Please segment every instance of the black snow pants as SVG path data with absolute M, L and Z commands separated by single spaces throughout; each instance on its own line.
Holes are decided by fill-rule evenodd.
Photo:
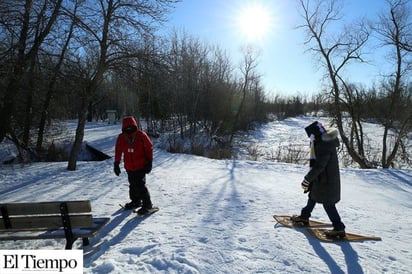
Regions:
M 146 188 L 146 183 L 145 172 L 143 171 L 127 171 L 129 184 L 129 194 L 131 201 L 138 203 L 138 202 L 142 201 L 143 207 L 144 208 L 152 208 L 152 204 L 149 191 L 147 187 Z

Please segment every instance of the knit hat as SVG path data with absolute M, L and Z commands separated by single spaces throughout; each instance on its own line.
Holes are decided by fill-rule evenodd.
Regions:
M 326 129 L 324 127 L 320 122 L 316 121 L 314 122 L 305 128 L 308 138 L 309 137 L 312 135 L 316 136 L 320 136 L 324 133 L 326 133 Z

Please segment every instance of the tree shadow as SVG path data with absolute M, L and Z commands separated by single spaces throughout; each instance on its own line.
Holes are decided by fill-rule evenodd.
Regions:
M 118 228 L 121 223 L 131 214 L 134 214 L 130 211 L 121 209 L 112 214 L 112 216 L 115 216 L 101 231 L 93 240 L 89 245 L 83 248 L 84 252 L 84 267 L 86 268 L 92 266 L 93 263 L 114 246 L 121 241 L 126 238 L 129 233 L 137 227 L 145 218 L 143 217 L 134 217 L 130 219 L 122 226 L 117 234 L 103 241 L 102 240 L 111 233 L 114 229 Z
M 245 215 L 246 201 L 238 191 L 237 186 L 236 174 L 237 162 L 235 161 L 228 161 L 226 168 L 227 171 L 221 176 L 210 181 L 194 200 L 195 202 L 204 200 L 205 195 L 210 197 L 208 206 L 208 210 L 205 211 L 196 230 L 200 238 L 210 238 L 208 237 L 220 238 L 225 241 L 225 246 L 229 249 L 234 245 L 236 245 L 236 235 L 235 231 L 243 226 L 247 217 Z M 210 184 L 217 184 L 219 188 L 215 188 L 218 190 L 215 194 L 211 189 Z M 225 226 L 221 226 L 221 222 L 223 219 L 225 223 Z M 221 249 L 218 253 L 223 254 Z M 238 213 L 242 211 L 242 215 Z
M 359 262 L 359 257 L 357 253 L 353 248 L 350 242 L 332 242 L 330 243 L 322 242 L 312 236 L 307 232 L 305 228 L 293 228 L 297 231 L 303 234 L 311 245 L 317 256 L 322 259 L 329 269 L 329 273 L 338 273 L 359 274 L 363 274 L 364 272 Z M 346 267 L 346 272 L 340 267 L 334 258 L 333 258 L 322 244 L 331 245 L 337 245 L 340 247 L 345 259 Z M 276 223 L 274 226 L 275 230 L 280 227 L 284 227 L 283 225 Z M 289 227 L 284 229 L 290 229 Z
M 359 263 L 359 257 L 357 253 L 349 242 L 339 242 L 341 243 L 337 243 L 340 247 L 345 257 L 345 259 L 347 267 L 347 273 L 364 273 L 363 269 Z
M 347 267 L 346 272 L 340 268 L 335 260 L 322 245 L 322 242 L 314 238 L 305 230 L 298 230 L 304 234 L 310 244 L 312 245 L 313 249 L 318 256 L 318 257 L 322 259 L 328 267 L 331 273 L 337 273 L 360 274 L 364 273 L 363 269 L 359 263 L 359 257 L 357 253 L 353 248 L 350 242 L 339 242 L 323 243 L 327 245 L 332 245 L 334 244 L 340 246 L 341 250 L 344 255 L 345 261 Z

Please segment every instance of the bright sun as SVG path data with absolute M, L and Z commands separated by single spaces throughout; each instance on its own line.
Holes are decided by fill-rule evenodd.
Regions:
M 248 6 L 243 7 L 239 12 L 236 24 L 239 31 L 243 38 L 249 41 L 256 42 L 264 40 L 265 36 L 269 35 L 273 27 L 273 17 L 269 9 L 262 5 L 257 3 L 255 3 Z

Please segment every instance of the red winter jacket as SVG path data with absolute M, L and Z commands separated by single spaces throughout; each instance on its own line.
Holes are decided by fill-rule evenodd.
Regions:
M 123 154 L 124 168 L 128 171 L 132 171 L 143 170 L 148 162 L 153 160 L 153 145 L 150 139 L 144 131 L 142 131 L 138 128 L 136 120 L 133 117 L 129 116 L 123 119 L 122 126 L 122 133 L 118 135 L 116 142 L 115 149 L 115 162 L 120 163 Z M 130 134 L 128 134 L 123 130 L 131 126 L 136 127 L 136 131 Z

